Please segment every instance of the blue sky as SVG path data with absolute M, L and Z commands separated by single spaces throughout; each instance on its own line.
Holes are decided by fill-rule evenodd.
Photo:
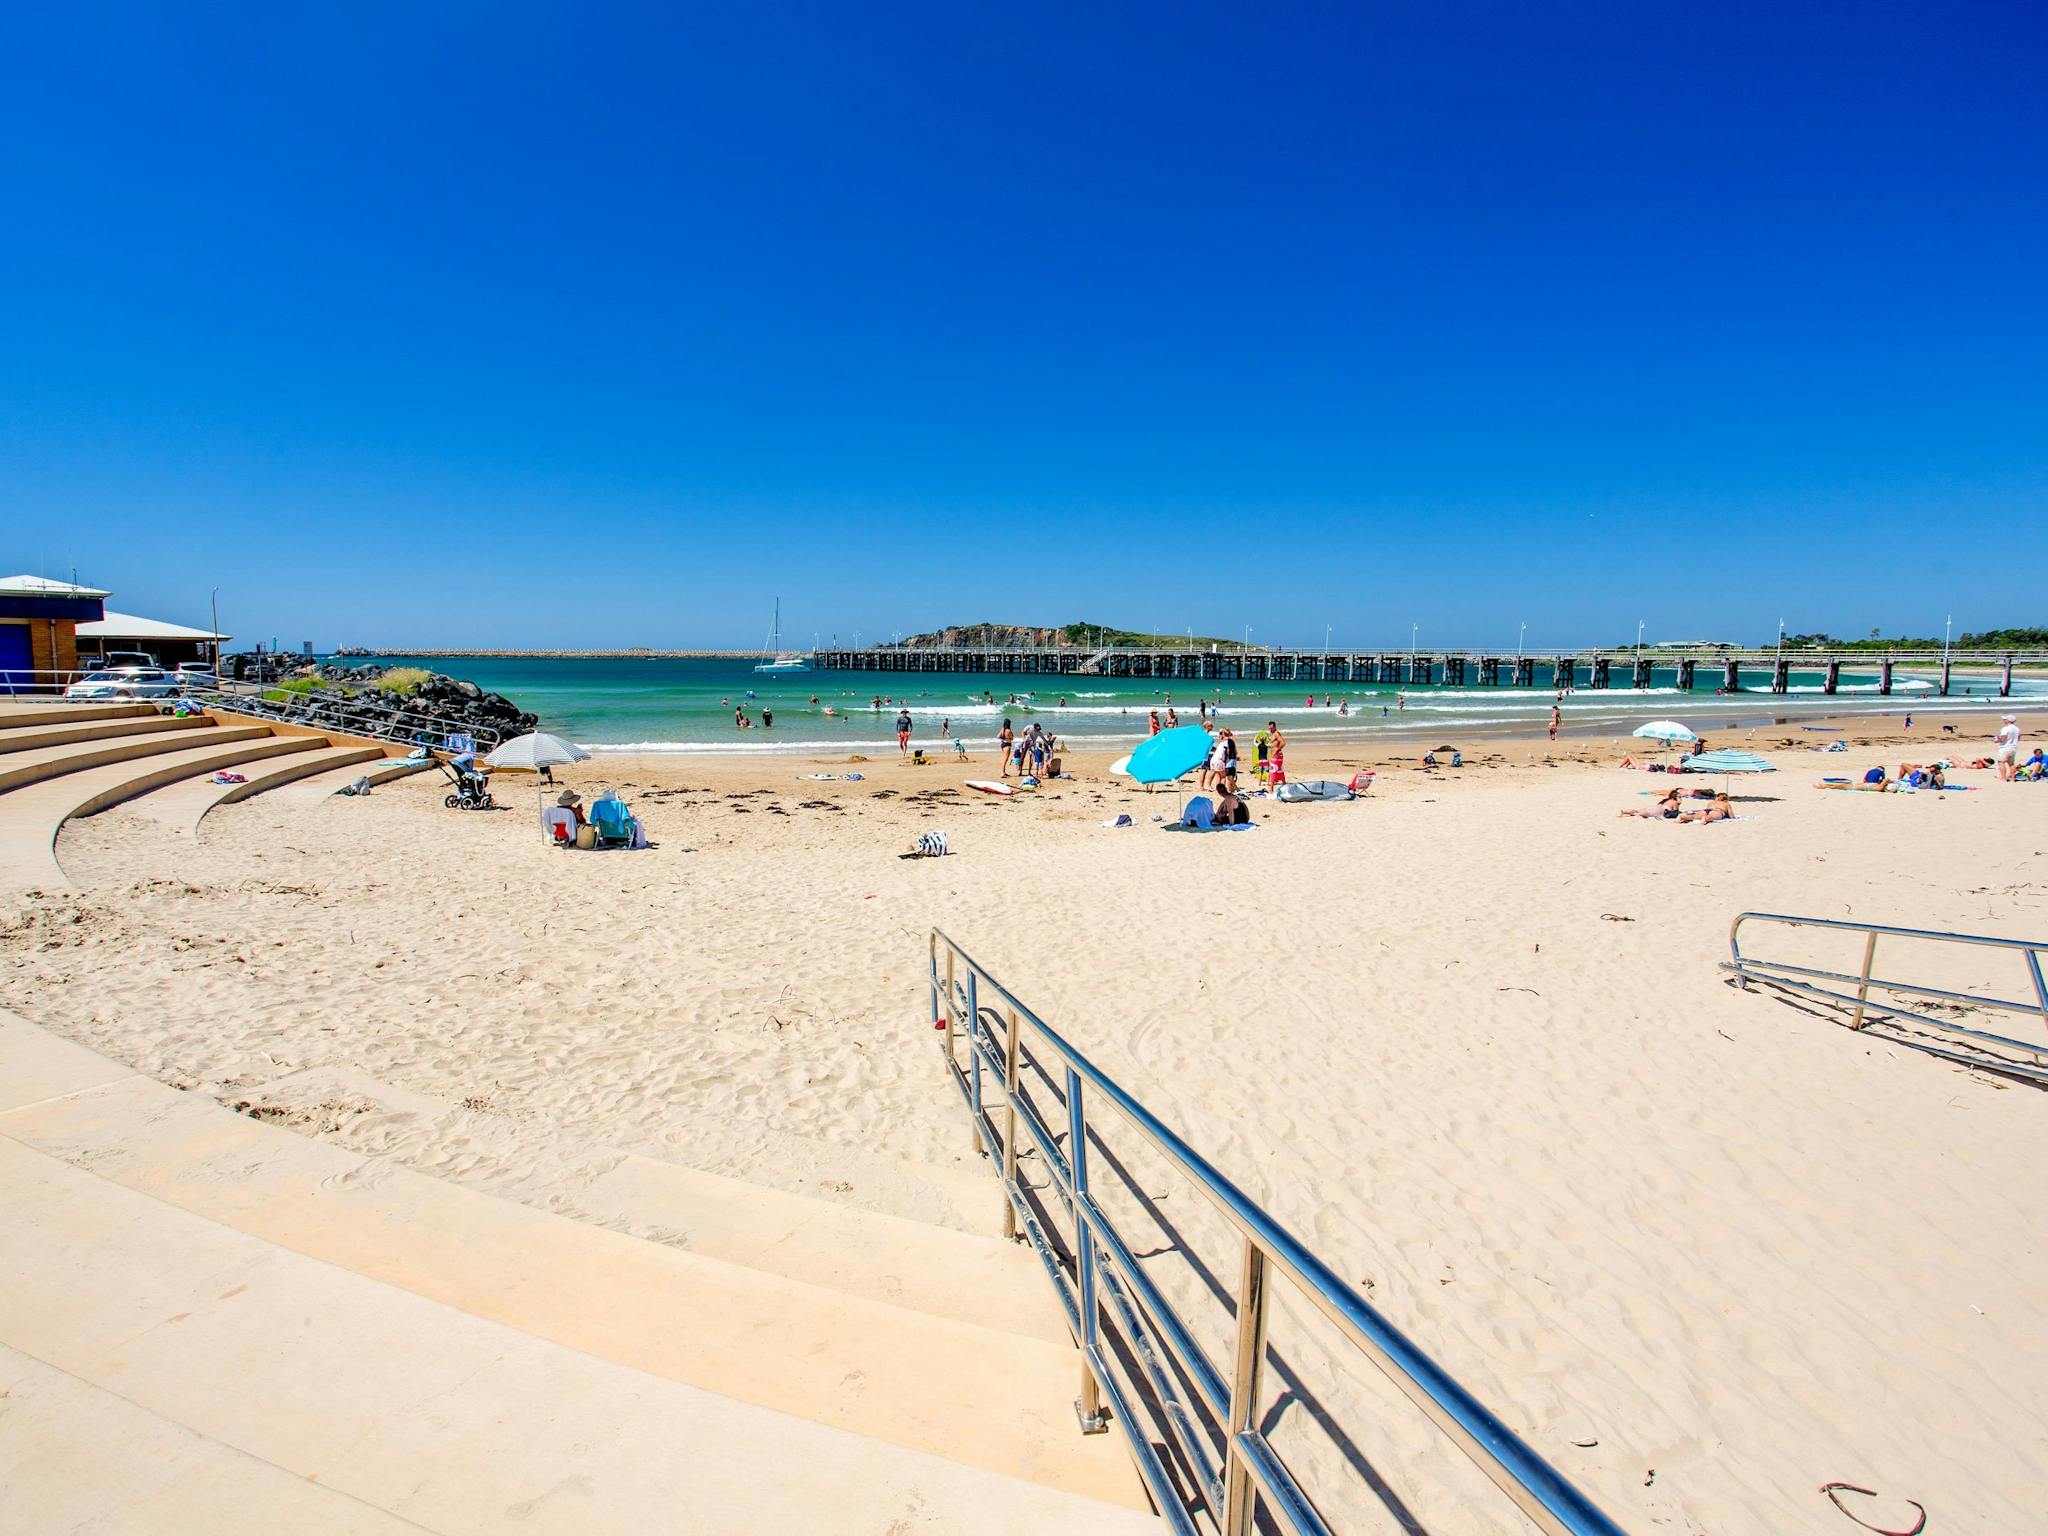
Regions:
M 224 625 L 244 638 L 402 644 L 755 644 L 779 593 L 788 638 L 874 636 L 956 620 L 1097 621 L 1298 641 L 1513 641 L 1681 637 L 1768 638 L 1778 622 L 1842 633 L 2048 623 L 2048 93 L 2048 9 L 2035 4 L 1483 5 L 1086 7 L 937 5 L 44 7 L 16 14 L 0 69 L 0 565 L 96 581 L 124 608 L 194 622 L 219 585 Z

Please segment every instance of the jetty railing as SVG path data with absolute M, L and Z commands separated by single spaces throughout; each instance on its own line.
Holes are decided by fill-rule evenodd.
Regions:
M 1084 1433 L 1122 1427 L 1152 1499 L 1178 1536 L 1248 1536 L 1257 1528 L 1326 1536 L 1332 1529 L 1264 1432 L 1274 1280 L 1284 1279 L 1486 1474 L 1545 1536 L 1621 1536 L 1615 1523 L 1306 1246 L 941 932 L 930 934 L 930 988 L 934 1022 L 943 1026 L 946 1070 L 968 1106 L 976 1151 L 1000 1157 L 1006 1236 L 1030 1242 L 1055 1288 L 1084 1364 L 1077 1411 Z M 1220 1213 L 1240 1241 L 1232 1358 L 1220 1368 L 1139 1261 L 1130 1240 L 1105 1211 L 1091 1178 L 1091 1146 L 1115 1167 L 1121 1161 L 1104 1136 L 1120 1128 L 1167 1161 Z M 1071 1223 L 1059 1245 L 1045 1226 L 1051 1210 L 1018 1175 L 1024 1137 L 1049 1177 L 1048 1189 Z M 1063 1088 L 1064 1125 L 1047 1125 L 1024 1088 L 1034 1078 Z M 1182 1459 L 1176 1466 L 1144 1427 L 1139 1398 L 1153 1423 L 1163 1423 Z
M 1729 936 L 1731 958 L 1721 964 L 1745 989 L 1752 981 L 1847 1007 L 1851 1012 L 1850 1029 L 1885 1028 L 1886 1039 L 1957 1062 L 2048 1084 L 2048 981 L 2044 981 L 2043 956 L 2048 954 L 2048 941 L 2035 941 L 1761 912 L 1742 912 L 1732 920 Z M 1963 992 L 1875 975 L 1877 943 L 1881 937 L 1985 947 L 2019 954 L 2030 985 L 2032 998 L 2009 999 Z M 1845 931 L 1865 937 L 1858 971 L 1838 971 L 1764 959 L 1743 952 L 1740 938 L 1745 925 L 1750 923 Z M 1935 1000 L 1960 1008 L 1980 1008 L 2030 1017 L 2041 1024 L 2044 1038 L 2037 1044 L 1963 1026 L 1959 1022 L 1899 1005 L 1871 1003 L 1872 990 Z M 1887 1026 L 1894 1017 L 1909 1018 L 1943 1032 L 2030 1055 L 2033 1061 L 2015 1061 L 1986 1052 L 1952 1049 Z

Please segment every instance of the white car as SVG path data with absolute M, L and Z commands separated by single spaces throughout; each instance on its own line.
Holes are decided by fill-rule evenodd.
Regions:
M 183 687 L 205 689 L 218 688 L 222 682 L 209 664 L 201 661 L 179 662 L 175 668 L 176 679 Z
M 64 697 L 74 699 L 113 700 L 172 696 L 181 692 L 184 684 L 160 667 L 125 666 L 105 668 L 66 688 Z

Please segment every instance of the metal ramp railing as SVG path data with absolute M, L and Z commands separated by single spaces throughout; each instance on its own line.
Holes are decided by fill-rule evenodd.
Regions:
M 1082 1394 L 1076 1405 L 1083 1432 L 1123 1429 L 1150 1495 L 1176 1536 L 1246 1536 L 1268 1530 L 1326 1536 L 1333 1530 L 1267 1436 L 1269 1367 L 1295 1390 L 1300 1381 L 1270 1349 L 1267 1330 L 1275 1279 L 1282 1277 L 1498 1487 L 1535 1528 L 1549 1536 L 1622 1536 L 1621 1529 L 1333 1270 L 941 932 L 930 936 L 930 987 L 934 1022 L 943 1026 L 946 1069 L 970 1110 L 975 1150 L 1000 1157 L 1006 1236 L 1030 1242 L 1055 1288 L 1082 1359 Z M 1160 1156 L 1202 1194 L 1240 1241 L 1228 1371 L 1217 1367 L 1104 1208 L 1090 1170 L 1097 1158 L 1117 1172 L 1133 1144 Z M 1063 1110 L 1052 1125 L 1034 1108 L 1026 1080 L 1050 1085 Z M 1049 1179 L 1036 1186 L 1018 1174 L 1023 1137 Z M 1118 1148 L 1104 1138 L 1119 1130 L 1136 1138 Z
M 2048 953 L 2048 941 L 2033 941 L 1760 912 L 1743 912 L 1734 917 L 1729 936 L 1731 959 L 1720 964 L 1743 988 L 1755 982 L 1850 1008 L 1852 1030 L 1877 1030 L 1894 1043 L 1971 1066 L 2048 1085 L 2048 982 L 2044 982 L 2042 956 Z M 2021 954 L 2034 997 L 2030 1001 L 1987 996 L 1881 977 L 1873 973 L 1879 937 L 1983 946 Z M 1760 959 L 1743 953 L 1740 942 L 1743 925 L 1751 923 L 1849 931 L 1865 935 L 1859 972 L 1843 972 Z M 2032 1017 L 2044 1027 L 2044 1041 L 2031 1044 L 1895 1004 L 1872 1004 L 1871 991 L 1938 1000 L 1960 1009 L 1982 1008 Z M 1959 1040 L 1945 1043 L 1916 1036 L 1891 1021 L 1903 1017 L 1990 1048 L 1972 1049 Z M 2014 1060 L 1998 1051 L 2022 1052 L 2031 1060 Z

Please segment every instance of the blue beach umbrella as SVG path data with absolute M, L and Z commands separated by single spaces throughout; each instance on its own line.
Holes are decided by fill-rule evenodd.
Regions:
M 1198 725 L 1176 727 L 1162 731 L 1140 744 L 1130 755 L 1128 773 L 1136 782 L 1147 785 L 1171 781 L 1202 766 L 1209 756 L 1214 740 L 1208 732 Z
M 1776 771 L 1765 759 L 1753 753 L 1731 749 L 1711 751 L 1694 755 L 1683 764 L 1685 771 L 1728 774 L 1741 773 L 1756 773 Z

